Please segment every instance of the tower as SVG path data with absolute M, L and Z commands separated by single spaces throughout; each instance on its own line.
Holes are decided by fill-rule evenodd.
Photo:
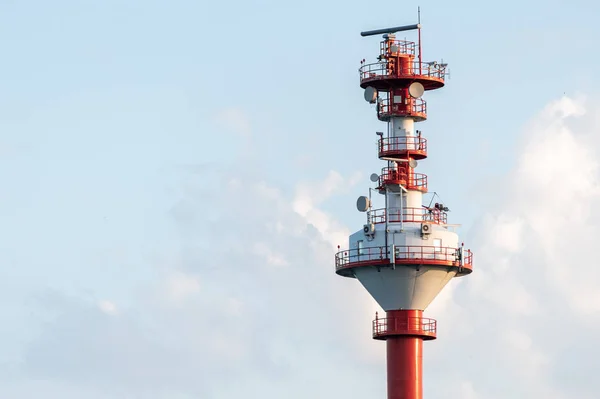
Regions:
M 339 251 L 335 257 L 336 273 L 341 276 L 357 279 L 386 312 L 384 318 L 377 315 L 373 323 L 373 339 L 386 341 L 387 361 L 387 385 L 388 399 L 422 399 L 422 341 L 436 339 L 436 321 L 423 317 L 423 312 L 451 279 L 472 273 L 472 252 L 465 249 L 454 229 L 457 225 L 448 224 L 447 217 L 449 209 L 442 203 L 423 205 L 423 195 L 428 189 L 427 175 L 415 172 L 417 161 L 427 158 L 427 141 L 415 127 L 416 123 L 427 119 L 426 104 L 422 97 L 424 92 L 444 87 L 447 71 L 447 64 L 432 62 L 423 63 L 421 56 L 420 24 L 361 32 L 362 37 L 383 34 L 377 63 L 367 64 L 362 60 L 360 70 L 360 85 L 364 90 L 365 100 L 375 105 L 378 119 L 387 124 L 387 132 L 378 132 L 377 150 L 379 158 L 387 163 L 379 175 L 373 174 L 370 180 L 377 185 L 375 190 L 384 196 L 385 208 L 373 209 L 370 195 L 358 197 L 357 210 L 367 213 L 364 228 L 349 237 L 349 249 Z M 418 46 L 413 42 L 396 39 L 395 32 L 418 30 Z

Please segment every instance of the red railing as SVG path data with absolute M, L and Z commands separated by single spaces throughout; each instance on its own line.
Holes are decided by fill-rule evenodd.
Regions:
M 388 52 L 391 54 L 401 53 L 402 54 L 415 55 L 416 53 L 415 51 L 416 47 L 414 42 L 407 41 L 403 40 L 388 40 L 380 42 L 380 53 L 382 56 L 388 54 Z
M 375 319 L 373 322 L 373 335 L 374 337 L 386 335 L 392 335 L 396 333 L 407 334 L 413 333 L 419 335 L 424 334 L 435 336 L 437 328 L 437 323 L 434 319 L 418 317 L 389 317 L 387 318 Z
M 394 263 L 400 264 L 404 263 L 409 264 L 417 262 L 424 264 L 445 265 L 461 266 L 460 254 L 460 250 L 456 248 L 431 246 L 394 246 L 395 250 L 394 259 Z M 391 263 L 387 248 L 383 246 L 377 247 L 368 247 L 344 250 L 336 253 L 335 258 L 336 270 L 363 265 L 387 264 Z M 462 250 L 462 266 L 471 269 L 473 253 L 469 250 Z
M 416 154 L 426 156 L 427 152 L 427 140 L 420 137 L 408 137 L 405 136 L 399 137 L 381 138 L 378 142 L 378 149 L 379 157 L 383 157 L 397 155 Z
M 368 247 L 364 248 L 344 250 L 336 253 L 335 258 L 336 270 L 353 265 L 357 265 L 361 263 L 376 264 L 374 263 L 388 264 L 389 262 L 388 255 L 385 247 Z
M 361 82 L 367 80 L 378 78 L 390 78 L 413 77 L 421 77 L 432 78 L 442 80 L 447 76 L 447 67 L 445 64 L 429 63 L 423 63 L 419 64 L 419 60 L 415 60 L 409 64 L 407 68 L 400 68 L 392 74 L 389 74 L 388 62 L 386 59 L 379 62 L 368 64 L 363 64 L 359 69 L 359 73 Z
M 389 223 L 404 222 L 418 222 L 429 222 L 437 224 L 447 224 L 447 213 L 436 209 L 422 208 L 406 208 L 402 209 L 398 208 L 392 208 L 387 211 L 384 208 L 371 210 L 367 212 L 367 216 L 370 222 L 377 224 L 386 222 L 386 216 Z
M 419 116 L 422 118 L 426 118 L 426 114 L 427 110 L 426 103 L 421 97 L 416 99 L 411 99 L 413 105 L 408 107 L 404 104 L 390 103 L 390 99 L 382 99 L 378 104 L 378 117 L 380 118 L 394 116 L 400 116 L 404 115 Z
M 382 169 L 382 173 L 379 177 L 378 185 L 381 189 L 385 184 L 401 184 L 407 189 L 412 189 L 422 191 L 427 191 L 427 175 L 419 173 L 410 173 L 402 174 L 396 169 L 388 167 Z

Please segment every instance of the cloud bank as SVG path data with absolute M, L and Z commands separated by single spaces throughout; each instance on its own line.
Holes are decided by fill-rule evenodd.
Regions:
M 453 300 L 457 303 L 447 306 L 450 314 L 458 312 L 460 317 L 440 317 L 451 329 L 458 328 L 463 334 L 451 334 L 461 343 L 449 355 L 454 356 L 461 372 L 450 372 L 455 379 L 468 381 L 465 396 L 480 398 L 520 398 L 533 397 L 556 398 L 594 398 L 600 388 L 594 377 L 599 351 L 591 338 L 600 332 L 600 308 L 598 284 L 600 271 L 594 260 L 596 239 L 600 236 L 598 209 L 600 205 L 600 177 L 598 170 L 600 127 L 592 116 L 597 108 L 586 104 L 585 100 L 563 97 L 547 106 L 525 126 L 517 146 L 517 162 L 509 174 L 488 196 L 496 205 L 483 215 L 471 233 L 476 254 L 476 271 L 467 281 L 460 281 Z M 452 367 L 452 361 L 443 361 L 448 367 Z
M 271 398 L 338 397 L 385 397 L 384 345 L 369 338 L 373 303 L 356 281 L 337 277 L 333 271 L 333 248 L 358 226 L 347 227 L 337 215 L 323 211 L 321 204 L 342 199 L 347 187 L 362 179 L 360 174 L 327 172 L 321 181 L 299 181 L 292 196 L 235 165 L 225 169 L 203 168 L 206 179 L 193 181 L 169 213 L 178 234 L 179 248 L 165 248 L 149 267 L 156 271 L 156 281 L 134 292 L 126 305 L 107 297 L 95 302 L 57 292 L 45 292 L 33 305 L 46 316 L 37 334 L 21 348 L 19 359 L 4 362 L 0 396 L 19 398 L 57 397 L 66 398 L 230 398 L 244 396 Z M 494 204 L 469 232 L 476 262 L 474 275 L 452 282 L 426 313 L 439 321 L 439 340 L 426 344 L 425 396 L 464 399 L 529 398 L 596 398 L 600 385 L 595 378 L 600 352 L 593 339 L 600 333 L 600 269 L 594 260 L 599 221 L 600 190 L 597 158 L 600 140 L 597 122 L 592 116 L 598 108 L 583 101 L 565 97 L 548 105 L 524 128 L 517 146 L 517 162 L 506 178 L 487 194 Z M 241 111 L 236 111 L 229 127 L 251 140 L 251 126 Z M 214 181 L 222 182 L 219 192 L 214 194 Z

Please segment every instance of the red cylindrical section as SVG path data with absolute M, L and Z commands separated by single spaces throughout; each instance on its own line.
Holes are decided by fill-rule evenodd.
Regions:
M 399 74 L 402 75 L 411 75 L 413 71 L 412 72 L 413 57 L 407 56 L 403 56 L 405 57 L 399 57 Z
M 386 315 L 389 323 L 393 320 L 395 330 L 404 330 L 408 335 L 397 335 L 388 337 L 386 342 L 387 348 L 387 377 L 388 399 L 422 399 L 422 352 L 423 338 L 419 332 L 422 328 L 422 311 L 418 310 L 395 310 L 393 311 L 388 311 Z M 410 332 L 414 332 L 413 336 Z
M 387 383 L 388 399 L 422 399 L 422 339 L 418 337 L 405 336 L 401 337 L 394 337 L 388 338 L 386 342 L 387 348 Z

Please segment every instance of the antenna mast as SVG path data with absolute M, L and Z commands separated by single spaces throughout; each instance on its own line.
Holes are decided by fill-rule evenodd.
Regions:
M 421 28 L 420 5 L 418 8 L 418 44 L 419 70 L 419 74 L 422 74 L 422 57 L 421 38 Z
M 372 209 L 370 195 L 357 198 L 357 210 L 367 214 L 367 224 L 349 236 L 347 249 L 340 249 L 335 256 L 336 273 L 341 276 L 359 280 L 385 312 L 383 319 L 376 315 L 372 333 L 373 339 L 386 341 L 387 377 L 387 399 L 423 399 L 423 342 L 437 338 L 437 321 L 422 316 L 424 311 L 452 278 L 466 276 L 473 272 L 473 253 L 464 248 L 457 233 L 448 228 L 447 209 L 441 202 L 434 207 L 424 206 L 423 195 L 429 191 L 427 175 L 416 172 L 417 162 L 428 158 L 427 142 L 415 125 L 427 119 L 427 107 L 423 96 L 425 92 L 442 88 L 445 84 L 447 65 L 433 61 L 422 66 L 421 41 L 421 26 L 416 24 L 360 32 L 362 36 L 384 35 L 378 46 L 377 62 L 370 63 L 360 62 L 359 75 L 365 102 L 377 105 L 376 118 L 387 125 L 387 136 L 382 128 L 377 134 L 377 157 L 388 164 L 377 174 L 372 174 L 370 180 L 378 186 L 374 189 L 384 196 L 385 206 L 381 209 Z M 418 30 L 418 42 L 396 39 L 396 32 Z

